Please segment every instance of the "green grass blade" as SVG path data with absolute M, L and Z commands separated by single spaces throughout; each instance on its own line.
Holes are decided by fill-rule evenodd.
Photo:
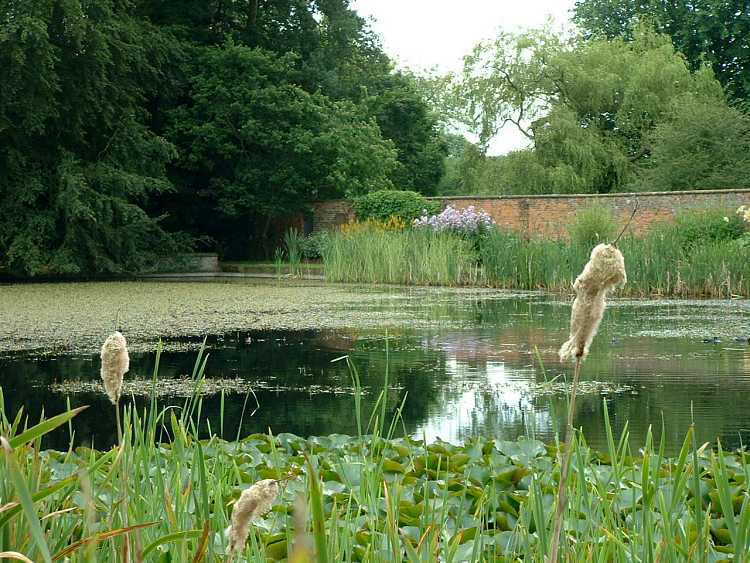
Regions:
M 0 437 L 0 447 L 2 447 L 8 471 L 11 480 L 18 496 L 25 516 L 30 529 L 31 536 L 45 563 L 51 563 L 52 559 L 51 554 L 42 529 L 39 518 L 34 507 L 34 502 L 9 442 L 4 438 Z
M 14 449 L 19 447 L 26 443 L 31 442 L 55 429 L 60 426 L 66 423 L 89 406 L 82 406 L 60 414 L 46 420 L 30 428 L 14 437 L 10 438 L 9 443 L 10 447 Z

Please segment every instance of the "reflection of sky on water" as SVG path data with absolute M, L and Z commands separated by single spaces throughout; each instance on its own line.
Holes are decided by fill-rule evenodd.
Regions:
M 481 369 L 459 360 L 454 355 L 446 358 L 445 369 L 451 381 L 442 391 L 438 404 L 427 413 L 427 419 L 418 425 L 412 434 L 414 438 L 425 438 L 429 441 L 440 439 L 445 441 L 458 442 L 471 435 L 488 434 L 501 439 L 511 439 L 517 437 L 516 431 L 521 427 L 526 435 L 548 435 L 551 424 L 548 409 L 533 406 L 530 381 L 536 372 L 530 368 L 513 369 L 500 361 L 488 360 Z M 499 417 L 504 424 L 498 425 Z M 504 428 L 509 430 L 506 436 Z

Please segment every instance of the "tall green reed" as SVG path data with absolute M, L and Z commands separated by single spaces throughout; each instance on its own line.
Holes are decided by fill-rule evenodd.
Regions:
M 304 236 L 295 228 L 291 228 L 284 233 L 284 247 L 286 251 L 286 255 L 288 260 L 289 270 L 289 274 L 293 276 L 301 276 L 302 272 L 301 263 L 303 255 L 303 250 Z
M 331 235 L 322 253 L 326 277 L 330 281 L 455 286 L 481 283 L 476 255 L 471 242 L 454 235 L 415 230 L 389 231 L 372 228 L 346 234 L 338 233 Z
M 601 230 L 612 231 L 598 224 L 582 226 L 578 238 L 571 240 L 556 240 L 534 237 L 528 239 L 512 232 L 491 228 L 475 242 L 449 233 L 436 234 L 421 230 L 385 231 L 372 228 L 331 234 L 322 255 L 327 280 L 337 282 L 380 283 L 451 286 L 468 285 L 530 290 L 568 291 L 572 281 L 588 258 L 591 246 L 583 242 Z M 623 295 L 630 296 L 726 297 L 750 295 L 750 246 L 739 240 L 715 235 L 716 229 L 700 222 L 709 220 L 700 215 L 669 224 L 658 225 L 642 235 L 624 237 L 619 243 L 630 263 L 638 264 Z

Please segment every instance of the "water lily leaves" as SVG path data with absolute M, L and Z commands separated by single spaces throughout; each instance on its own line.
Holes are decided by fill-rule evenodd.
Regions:
M 492 480 L 498 483 L 506 485 L 510 485 L 518 481 L 517 476 L 518 467 L 512 465 L 496 468 L 492 473 Z
M 286 537 L 277 541 L 275 541 L 266 545 L 265 550 L 265 554 L 267 558 L 278 561 L 287 558 L 287 542 Z
M 357 462 L 344 460 L 336 464 L 337 473 L 341 476 L 342 481 L 351 487 L 355 487 L 360 484 L 363 466 L 363 462 Z
M 543 443 L 537 440 L 527 439 L 520 439 L 517 441 L 505 441 L 497 442 L 495 447 L 500 452 L 510 457 L 513 461 L 524 465 L 528 465 L 536 458 L 545 455 L 547 451 Z
M 400 503 L 399 508 L 398 521 L 400 526 L 404 526 L 419 527 L 422 515 L 423 505 L 416 505 L 409 503 Z
M 468 479 L 477 484 L 483 486 L 487 484 L 490 479 L 491 473 L 488 467 L 477 465 L 472 465 L 466 469 L 465 474 Z
M 494 525 L 495 529 L 503 531 L 508 531 L 512 530 L 515 526 L 516 522 L 516 518 L 504 512 L 497 512 L 492 515 L 488 521 Z
M 341 478 L 338 473 L 330 469 L 324 469 L 320 471 L 321 478 L 325 481 L 336 481 L 341 482 Z
M 642 492 L 634 487 L 620 490 L 616 493 L 612 504 L 616 511 L 625 512 L 630 511 L 640 503 L 642 498 Z
M 347 490 L 347 487 L 343 484 L 337 481 L 324 481 L 323 486 L 323 491 L 324 495 L 329 496 L 336 497 L 337 502 L 340 502 L 342 500 L 346 500 L 347 496 L 338 497 L 338 493 L 342 493 Z
M 460 562 L 469 562 L 474 560 L 475 541 L 472 539 L 460 544 L 453 555 L 451 560 L 457 563 Z
M 710 531 L 717 545 L 727 545 L 731 543 L 731 535 L 726 525 L 724 518 L 720 518 L 718 519 L 712 519 L 710 525 Z
M 382 461 L 382 467 L 384 472 L 391 473 L 406 473 L 406 468 L 402 464 L 387 458 Z
M 463 453 L 458 453 L 448 457 L 448 470 L 456 472 L 460 472 L 464 467 L 471 459 L 470 455 Z

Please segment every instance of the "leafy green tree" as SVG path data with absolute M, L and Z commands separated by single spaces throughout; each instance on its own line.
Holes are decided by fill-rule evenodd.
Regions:
M 158 258 L 158 253 L 174 251 L 175 239 L 164 232 L 157 219 L 146 214 L 143 207 L 153 195 L 170 190 L 164 167 L 175 154 L 174 147 L 149 129 L 146 101 L 154 93 L 176 51 L 169 37 L 134 15 L 128 2 L 104 0 L 94 3 L 52 0 L 0 0 L 0 193 L 0 268 L 27 274 L 121 272 L 141 269 Z
M 650 142 L 653 149 L 647 164 L 643 167 L 636 186 L 646 190 L 734 189 L 739 188 L 750 188 L 750 116 L 735 108 L 720 104 L 714 105 L 705 103 L 693 96 L 688 95 L 675 100 L 665 120 L 660 123 L 650 135 Z
M 153 23 L 167 28 L 191 45 L 222 46 L 228 38 L 238 45 L 263 48 L 281 55 L 295 53 L 294 66 L 301 71 L 301 82 L 309 92 L 319 91 L 335 99 L 360 100 L 363 95 L 362 88 L 372 89 L 372 84 L 391 73 L 392 65 L 366 21 L 349 7 L 349 0 L 239 0 L 232 2 L 221 0 L 150 0 L 142 3 L 141 10 Z
M 408 76 L 396 73 L 367 22 L 352 11 L 349 0 L 205 0 L 104 0 L 88 4 L 79 0 L 0 1 L 0 268 L 25 273 L 86 273 L 131 271 L 143 268 L 184 246 L 185 239 L 167 231 L 186 231 L 224 246 L 235 241 L 246 247 L 248 235 L 267 235 L 270 219 L 303 209 L 313 199 L 359 194 L 394 186 L 431 192 L 442 174 L 444 149 L 440 126 Z
M 188 192 L 197 195 L 204 209 L 214 209 L 224 216 L 263 223 L 264 235 L 272 219 L 303 210 L 314 200 L 360 194 L 390 187 L 389 174 L 396 166 L 395 153 L 390 142 L 383 140 L 376 124 L 359 114 L 356 107 L 346 101 L 334 102 L 321 94 L 311 94 L 295 83 L 294 56 L 279 57 L 269 52 L 228 43 L 224 48 L 205 48 L 197 55 L 195 69 L 190 82 L 189 101 L 172 111 L 168 137 L 180 148 L 181 155 L 177 172 L 180 182 Z M 201 230 L 210 231 L 215 218 L 210 215 Z
M 640 17 L 656 25 L 658 31 L 669 35 L 677 49 L 686 56 L 692 70 L 698 70 L 706 62 L 710 64 L 719 80 L 733 99 L 747 100 L 750 93 L 750 49 L 747 44 L 750 33 L 750 9 L 747 0 L 694 0 L 690 2 L 676 2 L 668 0 L 580 0 L 576 2 L 574 20 L 589 36 L 611 38 L 619 37 L 632 38 L 634 25 Z
M 394 74 L 389 79 L 389 87 L 384 87 L 379 95 L 370 97 L 368 104 L 371 113 L 375 116 L 383 136 L 393 142 L 398 154 L 398 165 L 391 176 L 392 183 L 399 189 L 416 191 L 428 195 L 433 195 L 445 171 L 445 158 L 447 154 L 447 146 L 437 117 L 431 110 L 409 78 L 400 74 Z
M 485 154 L 491 142 L 505 126 L 517 127 L 530 141 L 534 140 L 534 132 L 530 125 L 536 119 L 544 115 L 559 95 L 559 88 L 555 84 L 557 75 L 549 60 L 570 49 L 558 36 L 546 30 L 535 30 L 520 34 L 501 32 L 494 41 L 480 42 L 470 54 L 465 57 L 463 73 L 455 83 L 453 94 L 442 99 L 449 107 L 445 110 L 477 137 L 479 150 Z
M 551 179 L 549 170 L 541 163 L 532 149 L 522 149 L 499 156 L 488 158 L 476 190 L 480 194 L 491 195 L 542 194 L 550 192 Z
M 722 90 L 709 68 L 692 73 L 666 36 L 657 34 L 641 26 L 631 42 L 618 38 L 565 42 L 541 31 L 512 36 L 504 34 L 494 43 L 480 45 L 466 61 L 464 75 L 456 90 L 463 93 L 465 122 L 480 138 L 480 146 L 486 146 L 506 124 L 516 125 L 533 143 L 533 152 L 514 156 L 528 170 L 534 170 L 532 191 L 545 184 L 549 192 L 562 193 L 610 192 L 624 189 L 634 178 L 636 170 L 647 162 L 653 148 L 650 133 L 673 109 L 675 100 L 689 93 L 705 105 L 726 105 Z

